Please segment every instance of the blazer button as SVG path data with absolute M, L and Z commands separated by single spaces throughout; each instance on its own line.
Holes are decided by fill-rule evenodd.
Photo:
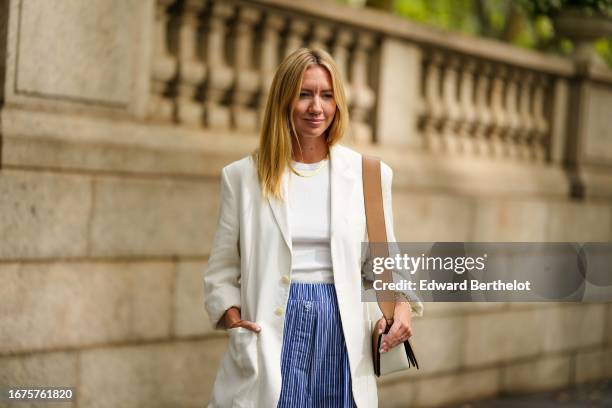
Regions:
M 279 307 L 275 309 L 275 313 L 276 315 L 281 316 L 283 313 L 283 308 Z
M 290 283 L 290 279 L 289 276 L 285 275 L 284 274 L 281 278 L 281 282 L 284 284 L 288 284 Z

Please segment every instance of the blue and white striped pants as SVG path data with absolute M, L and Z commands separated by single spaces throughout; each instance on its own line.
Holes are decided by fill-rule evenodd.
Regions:
M 294 407 L 316 408 L 323 407 L 346 407 L 351 408 L 356 407 L 352 393 L 350 368 L 334 284 L 330 283 L 312 283 L 292 282 L 286 311 L 283 343 L 281 357 L 282 390 L 277 408 Z

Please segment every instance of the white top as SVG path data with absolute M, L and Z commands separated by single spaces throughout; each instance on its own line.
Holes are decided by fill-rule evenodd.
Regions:
M 330 167 L 328 159 L 315 163 L 304 163 L 292 161 L 292 167 L 299 173 L 309 174 L 321 165 L 323 166 L 316 174 L 310 177 L 300 177 L 290 170 L 289 191 L 289 219 L 292 238 L 292 262 L 291 281 L 301 282 L 334 283 L 333 274 L 330 243 L 331 226 Z

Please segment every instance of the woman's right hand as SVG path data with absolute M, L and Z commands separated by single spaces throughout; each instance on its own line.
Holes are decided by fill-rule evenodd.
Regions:
M 254 322 L 246 320 L 242 320 L 241 317 L 240 309 L 236 307 L 232 307 L 226 311 L 223 317 L 224 324 L 226 328 L 230 329 L 234 328 L 241 327 L 245 328 L 254 332 L 259 332 L 261 329 L 259 325 Z

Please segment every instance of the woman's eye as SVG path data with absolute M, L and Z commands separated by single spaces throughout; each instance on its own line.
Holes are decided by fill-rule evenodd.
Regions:
M 311 93 L 307 92 L 300 92 L 299 97 L 302 98 L 312 97 Z M 319 97 L 326 99 L 331 99 L 333 98 L 333 94 L 329 93 L 325 93 L 327 94 L 323 94 Z

